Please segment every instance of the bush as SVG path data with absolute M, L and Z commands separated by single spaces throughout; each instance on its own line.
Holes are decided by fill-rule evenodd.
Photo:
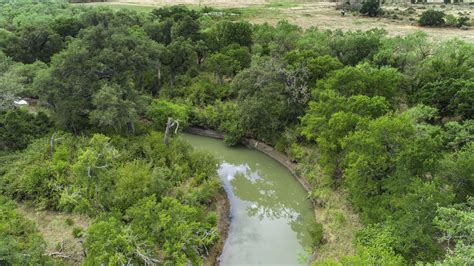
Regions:
M 458 27 L 467 26 L 469 22 L 470 18 L 466 16 L 462 16 L 460 17 L 459 17 L 457 21 L 458 21 L 457 27 L 458 25 Z
M 70 218 L 66 218 L 65 223 L 67 226 L 72 226 L 74 223 L 74 221 Z
M 360 13 L 364 15 L 367 15 L 371 17 L 375 17 L 380 14 L 382 10 L 380 9 L 378 0 L 369 0 L 365 2 L 364 2 L 360 10 Z
M 179 104 L 175 103 L 165 100 L 154 100 L 149 106 L 147 114 L 147 118 L 153 121 L 153 127 L 159 130 L 165 129 L 168 117 L 170 117 L 176 120 L 179 120 L 180 124 L 180 128 L 183 128 L 187 126 L 188 118 L 188 110 L 186 105 Z
M 312 241 L 314 247 L 317 247 L 323 243 L 324 237 L 324 231 L 323 226 L 321 223 L 317 222 L 315 222 L 313 226 L 310 227 L 310 231 L 309 231 Z
M 78 227 L 74 227 L 76 228 L 73 228 L 72 234 L 74 238 L 79 238 L 83 236 L 83 232 L 82 228 Z
M 46 246 L 46 244 L 33 223 L 22 216 L 16 209 L 15 203 L 0 195 L 0 265 L 49 265 L 48 260 L 50 259 L 44 255 Z
M 459 22 L 457 18 L 453 15 L 447 15 L 445 18 L 445 25 L 451 27 L 455 27 L 457 26 Z
M 15 108 L 0 113 L 0 150 L 9 151 L 20 150 L 26 148 L 31 141 L 48 133 L 51 124 L 48 117 L 42 111 L 35 115 L 23 109 Z
M 421 14 L 421 16 L 419 20 L 419 24 L 422 26 L 443 26 L 445 23 L 444 19 L 445 15 L 444 11 L 428 10 Z

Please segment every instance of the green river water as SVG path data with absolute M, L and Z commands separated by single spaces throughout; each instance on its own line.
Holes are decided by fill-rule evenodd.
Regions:
M 218 158 L 220 162 L 218 173 L 230 201 L 231 215 L 231 223 L 228 238 L 225 244 L 220 260 L 220 265 L 292 265 L 305 264 L 304 258 L 311 241 L 308 230 L 314 220 L 314 214 L 311 203 L 306 197 L 307 193 L 286 168 L 270 157 L 256 150 L 251 150 L 243 147 L 233 148 L 226 147 L 222 141 L 206 137 L 184 134 L 184 138 L 190 142 L 196 149 L 204 150 L 210 152 Z

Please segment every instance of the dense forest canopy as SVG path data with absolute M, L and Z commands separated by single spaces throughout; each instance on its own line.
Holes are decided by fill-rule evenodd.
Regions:
M 90 265 L 136 263 L 199 264 L 219 238 L 216 228 L 217 218 L 212 208 L 219 185 L 216 175 L 216 161 L 211 156 L 194 151 L 179 138 L 173 138 L 169 146 L 163 144 L 163 133 L 168 117 L 180 120 L 180 128 L 192 125 L 224 131 L 226 144 L 235 145 L 247 137 L 270 144 L 300 164 L 319 168 L 306 167 L 304 173 L 314 187 L 311 197 L 319 205 L 331 204 L 321 191 L 345 191 L 364 225 L 355 240 L 356 254 L 315 262 L 322 264 L 377 265 L 426 264 L 467 265 L 474 261 L 473 231 L 474 151 L 474 44 L 455 39 L 444 43 L 429 41 L 423 32 L 390 38 L 381 28 L 365 32 L 304 30 L 283 20 L 274 26 L 266 24 L 253 25 L 225 13 L 221 14 L 210 8 L 192 9 L 182 6 L 166 7 L 147 12 L 101 7 L 88 8 L 60 2 L 38 1 L 16 1 L 0 5 L 0 265 L 54 263 L 46 254 L 44 241 L 34 226 L 16 211 L 14 201 L 28 203 L 39 209 L 86 214 L 94 220 L 84 235 L 85 263 Z M 21 98 L 31 103 L 28 107 L 17 106 Z

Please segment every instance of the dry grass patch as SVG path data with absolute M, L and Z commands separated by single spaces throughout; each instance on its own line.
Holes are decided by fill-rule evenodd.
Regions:
M 18 207 L 18 211 L 27 218 L 35 222 L 39 231 L 47 244 L 46 253 L 60 253 L 69 257 L 68 264 L 79 265 L 83 258 L 83 250 L 81 242 L 82 238 L 76 238 L 73 234 L 73 230 L 77 237 L 79 231 L 85 232 L 90 222 L 88 217 L 81 215 L 49 211 L 39 211 L 27 206 L 20 204 Z
M 115 8 L 128 8 L 143 11 L 148 11 L 154 8 L 169 5 L 183 4 L 191 8 L 198 8 L 207 6 L 226 9 L 238 10 L 241 15 L 240 19 L 248 20 L 253 23 L 268 23 L 275 26 L 280 20 L 286 20 L 305 29 L 312 27 L 316 27 L 323 30 L 360 30 L 364 31 L 376 28 L 384 28 L 390 36 L 407 35 L 419 30 L 426 32 L 433 41 L 444 41 L 454 38 L 458 38 L 474 42 L 474 29 L 466 30 L 455 28 L 431 28 L 418 26 L 416 22 L 421 13 L 429 8 L 443 10 L 447 14 L 457 15 L 462 14 L 471 18 L 471 24 L 474 19 L 474 6 L 470 5 L 419 5 L 403 4 L 388 6 L 384 5 L 383 9 L 398 15 L 398 20 L 390 17 L 382 18 L 374 18 L 362 17 L 355 13 L 342 16 L 340 10 L 336 10 L 336 3 L 311 0 L 240 0 L 236 1 L 226 0 L 113 0 L 106 2 L 84 4 L 95 6 L 105 5 Z
M 312 187 L 311 197 L 315 203 L 315 217 L 317 222 L 323 225 L 324 233 L 324 239 L 323 244 L 316 248 L 314 256 L 314 262 L 322 261 L 329 258 L 337 260 L 342 257 L 350 255 L 355 255 L 354 239 L 356 234 L 362 227 L 357 214 L 352 208 L 347 195 L 341 188 L 337 189 L 333 189 L 334 179 L 324 173 L 323 169 L 319 164 L 319 154 L 315 147 L 300 147 L 304 151 L 304 155 L 298 165 L 298 172 L 310 182 Z
M 316 207 L 316 220 L 323 225 L 326 243 L 316 250 L 316 262 L 331 258 L 336 260 L 344 256 L 351 255 L 355 255 L 355 250 L 353 245 L 353 241 L 355 238 L 355 233 L 362 228 L 357 214 L 353 210 L 346 198 L 346 195 L 340 191 L 331 190 L 331 192 L 327 197 L 325 207 Z

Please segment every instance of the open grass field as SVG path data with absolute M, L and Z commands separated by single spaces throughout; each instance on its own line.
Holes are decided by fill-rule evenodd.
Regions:
M 175 4 L 182 4 L 194 8 L 201 8 L 207 6 L 226 9 L 240 13 L 242 18 L 254 23 L 264 23 L 275 24 L 281 20 L 287 20 L 305 29 L 314 26 L 324 30 L 366 30 L 374 28 L 384 28 L 391 35 L 405 35 L 418 30 L 424 31 L 434 40 L 447 40 L 455 37 L 474 42 L 474 27 L 464 30 L 457 28 L 429 28 L 416 25 L 416 21 L 421 13 L 428 8 L 433 8 L 442 10 L 449 14 L 458 15 L 462 14 L 471 18 L 471 23 L 474 23 L 474 5 L 459 6 L 455 5 L 443 6 L 438 5 L 424 6 L 414 6 L 407 12 L 409 5 L 389 6 L 382 7 L 390 12 L 390 16 L 382 18 L 371 18 L 349 13 L 344 16 L 335 8 L 336 4 L 332 2 L 294 0 L 290 1 L 280 0 L 239 0 L 235 1 L 225 0 L 114 0 L 107 2 L 84 4 L 87 5 L 100 6 L 104 5 L 119 9 L 124 8 L 134 9 L 138 11 L 147 11 L 160 6 Z

